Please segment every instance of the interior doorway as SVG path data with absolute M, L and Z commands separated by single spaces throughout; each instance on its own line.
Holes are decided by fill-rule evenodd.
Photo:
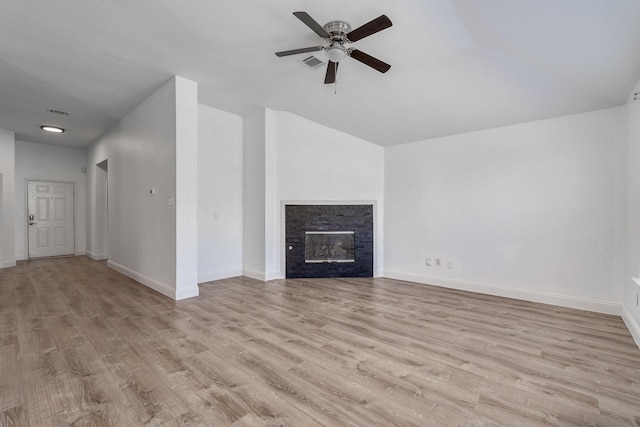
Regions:
M 108 207 L 109 203 L 108 192 L 108 160 L 106 159 L 101 162 L 96 164 L 95 178 L 96 210 L 96 220 L 94 254 L 96 259 L 108 259 Z
M 75 255 L 75 208 L 74 204 L 75 194 L 74 183 L 62 182 L 36 181 L 27 180 L 27 194 L 28 254 L 29 259 L 45 257 L 71 255 Z

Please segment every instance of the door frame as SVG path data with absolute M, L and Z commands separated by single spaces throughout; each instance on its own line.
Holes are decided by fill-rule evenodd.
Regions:
M 36 258 L 31 258 L 30 254 L 29 237 L 29 227 L 28 214 L 29 210 L 28 206 L 29 202 L 29 192 L 28 183 L 31 181 L 52 183 L 59 184 L 73 184 L 73 196 L 72 200 L 73 204 L 72 210 L 74 215 L 73 226 L 74 239 L 73 240 L 73 255 L 75 256 L 76 247 L 77 213 L 76 209 L 77 203 L 76 196 L 77 198 L 77 183 L 74 181 L 70 181 L 47 179 L 25 178 L 24 181 L 25 196 L 24 205 L 24 212 L 25 214 L 23 219 L 25 220 L 24 226 L 25 232 L 25 260 L 40 259 L 40 257 Z
M 94 192 L 95 198 L 94 202 L 93 223 L 91 232 L 92 236 L 92 252 L 87 252 L 92 259 L 97 260 L 109 260 L 109 162 L 109 158 L 105 159 L 95 164 L 95 173 L 93 177 L 94 183 Z M 102 184 L 104 185 L 103 189 L 98 189 Z M 102 246 L 98 245 L 100 238 Z M 100 215 L 103 218 L 99 219 Z

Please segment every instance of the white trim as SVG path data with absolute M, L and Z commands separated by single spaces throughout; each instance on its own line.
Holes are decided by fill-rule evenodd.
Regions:
M 189 289 L 184 289 L 179 292 L 176 293 L 175 298 L 176 301 L 195 297 L 199 296 L 199 287 L 196 285 L 195 287 L 187 288 Z
M 90 251 L 86 251 L 85 255 L 95 261 L 104 260 L 108 258 L 106 254 L 96 254 Z
M 243 270 L 229 270 L 227 271 L 221 271 L 211 272 L 198 279 L 199 283 L 205 283 L 234 277 L 243 276 Z
M 84 256 L 86 255 L 86 251 L 76 251 L 75 254 L 75 256 Z
M 264 281 L 268 281 L 273 280 L 282 279 L 286 278 L 282 275 L 280 271 L 272 271 L 270 272 L 266 272 L 264 276 Z
M 107 266 L 127 276 L 164 295 L 175 300 L 176 296 L 175 288 L 169 285 L 156 280 L 122 265 L 109 260 L 107 262 Z
M 6 268 L 15 267 L 16 265 L 16 260 L 3 260 L 0 265 L 0 268 Z
M 265 281 L 265 273 L 263 272 L 248 269 L 244 269 L 242 275 L 256 280 Z
M 640 326 L 635 320 L 624 305 L 622 305 L 622 318 L 627 327 L 637 346 L 640 348 Z
M 17 262 L 18 261 L 26 260 L 26 257 L 24 252 L 17 252 L 15 256 Z
M 534 302 L 590 311 L 595 312 L 614 315 L 621 315 L 621 304 L 616 302 L 604 301 L 544 292 L 513 288 L 497 285 L 435 277 L 422 276 L 395 271 L 385 270 L 384 277 L 454 289 L 467 291 Z

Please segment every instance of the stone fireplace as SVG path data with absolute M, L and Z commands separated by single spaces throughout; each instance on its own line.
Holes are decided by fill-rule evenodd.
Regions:
M 339 277 L 373 277 L 373 205 L 285 205 L 285 234 L 286 278 Z

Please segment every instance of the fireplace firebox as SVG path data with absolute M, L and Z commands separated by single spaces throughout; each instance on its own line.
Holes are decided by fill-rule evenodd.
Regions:
M 355 262 L 355 256 L 354 239 L 355 235 L 354 231 L 305 231 L 305 263 L 312 263 L 337 262 Z

